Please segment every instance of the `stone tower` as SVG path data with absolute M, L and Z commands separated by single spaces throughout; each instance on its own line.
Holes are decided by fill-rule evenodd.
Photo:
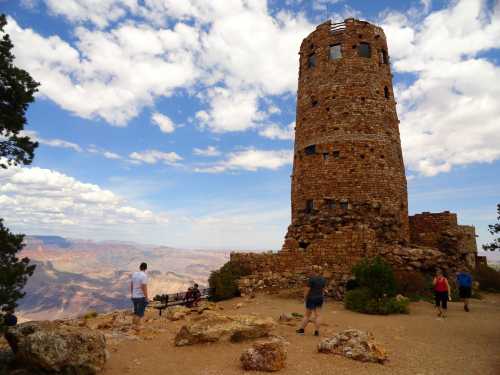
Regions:
M 291 201 L 292 221 L 287 233 L 283 251 L 321 251 L 338 251 L 344 242 L 348 246 L 357 246 L 357 250 L 375 252 L 385 243 L 407 243 L 409 239 L 407 188 L 399 131 L 399 122 L 396 111 L 386 38 L 382 29 L 367 22 L 347 18 L 343 23 L 334 24 L 327 22 L 320 25 L 302 42 L 299 53 L 300 59 Z

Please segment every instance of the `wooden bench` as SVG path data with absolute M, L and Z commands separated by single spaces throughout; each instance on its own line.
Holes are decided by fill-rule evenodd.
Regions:
M 187 300 L 186 297 L 187 292 L 181 292 L 179 293 L 158 295 L 152 300 L 158 303 L 152 304 L 151 307 L 157 309 L 159 312 L 159 316 L 162 316 L 162 312 L 169 307 L 176 306 L 184 306 L 190 302 L 193 302 L 193 300 Z M 200 293 L 200 300 L 206 300 L 211 296 L 212 288 L 205 288 L 203 289 L 199 289 Z

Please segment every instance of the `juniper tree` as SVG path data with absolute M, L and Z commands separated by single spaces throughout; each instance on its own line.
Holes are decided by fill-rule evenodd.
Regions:
M 489 231 L 491 235 L 496 236 L 491 243 L 483 245 L 483 249 L 487 251 L 491 251 L 500 250 L 500 204 L 497 204 L 497 217 L 498 223 L 487 226 L 489 227 Z
M 34 151 L 38 144 L 26 136 L 20 134 L 27 122 L 25 113 L 30 103 L 34 102 L 34 94 L 40 84 L 33 80 L 28 72 L 14 65 L 13 45 L 8 34 L 4 32 L 7 21 L 5 14 L 0 14 L 0 21 L 0 44 L 0 167 L 5 169 L 11 166 L 31 164 L 34 156 Z M 17 306 L 17 301 L 24 296 L 22 290 L 26 283 L 29 276 L 33 274 L 35 266 L 31 264 L 28 258 L 19 259 L 16 255 L 23 247 L 23 241 L 24 235 L 14 235 L 3 225 L 3 221 L 0 217 L 0 318 L 4 312 Z

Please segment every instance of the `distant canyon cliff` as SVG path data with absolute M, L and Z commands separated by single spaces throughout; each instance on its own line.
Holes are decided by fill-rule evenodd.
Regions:
M 90 310 L 101 312 L 130 307 L 129 288 L 130 273 L 138 269 L 139 264 L 144 261 L 148 263 L 148 268 L 150 295 L 184 291 L 195 282 L 206 286 L 210 271 L 217 269 L 228 260 L 229 251 L 190 250 L 112 241 L 100 242 L 68 239 L 56 236 L 26 236 L 25 241 L 26 245 L 19 257 L 28 256 L 38 267 L 25 288 L 26 295 L 19 303 L 18 314 L 24 320 L 56 319 L 80 315 Z

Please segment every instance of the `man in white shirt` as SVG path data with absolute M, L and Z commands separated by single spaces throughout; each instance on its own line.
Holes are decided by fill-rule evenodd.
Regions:
M 141 263 L 139 269 L 141 270 L 133 273 L 131 280 L 130 286 L 131 298 L 133 303 L 134 309 L 134 318 L 133 320 L 136 330 L 139 331 L 141 327 L 141 320 L 144 315 L 146 307 L 148 303 L 147 277 L 146 273 L 147 267 L 147 263 Z

